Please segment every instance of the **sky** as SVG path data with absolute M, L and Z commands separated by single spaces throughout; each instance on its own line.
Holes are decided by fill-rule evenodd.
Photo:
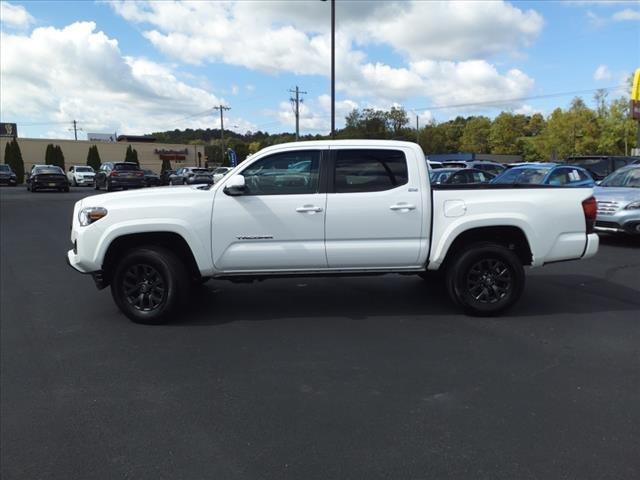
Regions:
M 212 107 L 225 104 L 224 128 L 236 131 L 294 132 L 296 125 L 289 92 L 297 86 L 305 92 L 300 109 L 301 134 L 328 134 L 330 127 L 330 2 L 315 0 L 206 2 L 202 1 L 0 1 L 0 121 L 17 123 L 19 136 L 42 138 L 73 138 L 72 119 L 78 122 L 80 140 L 89 132 L 135 134 L 186 128 L 220 128 L 220 116 Z M 555 107 L 566 107 L 577 91 L 591 105 L 594 89 L 609 88 L 609 99 L 629 94 L 624 80 L 640 65 L 640 1 L 451 1 L 336 1 L 336 126 L 344 126 L 344 118 L 352 109 L 404 107 L 414 122 L 445 121 L 459 115 L 496 115 L 501 111 L 550 114 Z

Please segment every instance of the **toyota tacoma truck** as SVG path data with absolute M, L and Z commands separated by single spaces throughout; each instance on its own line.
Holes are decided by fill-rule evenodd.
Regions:
M 75 203 L 67 262 L 78 271 L 92 275 L 98 288 L 110 286 L 114 302 L 134 322 L 153 324 L 169 321 L 195 284 L 211 278 L 248 281 L 270 277 L 381 274 L 416 274 L 427 278 L 429 271 L 439 271 L 451 298 L 462 310 L 475 315 L 496 315 L 513 305 L 522 293 L 525 281 L 524 267 L 538 267 L 550 263 L 592 257 L 600 244 L 594 230 L 597 206 L 591 188 L 526 185 L 430 185 L 426 159 L 418 144 L 395 141 L 347 140 L 292 143 L 268 147 L 241 163 L 214 185 L 170 187 L 96 195 Z

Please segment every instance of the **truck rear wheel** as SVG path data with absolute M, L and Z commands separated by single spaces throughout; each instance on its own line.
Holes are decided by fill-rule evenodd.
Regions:
M 525 278 L 522 262 L 515 253 L 502 245 L 486 242 L 470 244 L 462 252 L 458 253 L 446 270 L 446 283 L 449 296 L 469 314 L 479 316 L 490 316 L 499 314 L 513 305 L 520 297 L 524 288 Z
M 170 251 L 161 247 L 148 246 L 136 248 L 125 253 L 121 260 L 116 264 L 111 283 L 111 290 L 114 300 L 122 312 L 131 320 L 136 323 L 156 325 L 166 323 L 186 299 L 189 285 L 189 279 L 185 265 Z

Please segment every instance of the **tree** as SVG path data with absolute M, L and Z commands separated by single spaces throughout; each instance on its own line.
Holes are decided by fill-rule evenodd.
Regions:
M 130 146 L 132 145 L 128 145 L 125 155 L 125 162 L 129 162 L 136 163 L 139 167 L 139 163 L 137 151 Z
M 525 128 L 528 122 L 526 116 L 507 112 L 501 112 L 494 120 L 491 126 L 489 140 L 491 149 L 491 153 L 496 154 L 516 155 L 521 153 L 521 145 L 518 140 L 526 135 Z
M 65 166 L 65 161 L 63 153 L 61 147 L 57 144 L 54 148 L 54 165 L 56 165 L 63 169 L 64 172 Z
M 58 145 L 48 144 L 46 148 L 45 155 L 45 164 L 50 165 L 54 165 L 58 166 L 64 170 L 65 166 L 64 156 L 60 146 Z
M 54 154 L 53 152 L 54 148 L 53 144 L 48 144 L 46 148 L 45 155 L 45 164 L 48 165 L 53 165 L 54 163 Z
M 401 134 L 401 130 L 409 123 L 409 119 L 407 114 L 403 107 L 397 107 L 393 106 L 387 115 L 388 122 L 391 129 L 393 133 L 394 138 L 399 136 Z
M 161 168 L 161 173 L 163 173 L 167 170 L 171 170 L 172 169 L 170 161 L 165 157 L 164 159 L 163 157 Z
M 464 127 L 461 139 L 460 147 L 460 151 L 472 153 L 489 153 L 489 137 L 491 126 L 491 121 L 489 118 L 480 116 L 480 117 L 469 118 Z
M 18 184 L 23 183 L 24 179 L 24 164 L 20 148 L 18 143 L 15 138 L 6 144 L 5 151 L 5 163 L 8 164 L 16 175 L 17 182 Z
M 101 160 L 99 154 L 97 146 L 93 145 L 93 146 L 89 147 L 87 158 L 87 165 L 92 167 L 96 171 L 100 168 L 101 164 Z

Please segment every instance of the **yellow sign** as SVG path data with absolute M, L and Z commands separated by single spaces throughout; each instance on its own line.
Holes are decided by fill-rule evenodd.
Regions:
M 631 96 L 631 100 L 638 101 L 640 101 L 640 68 L 638 68 L 635 72 L 632 87 Z

